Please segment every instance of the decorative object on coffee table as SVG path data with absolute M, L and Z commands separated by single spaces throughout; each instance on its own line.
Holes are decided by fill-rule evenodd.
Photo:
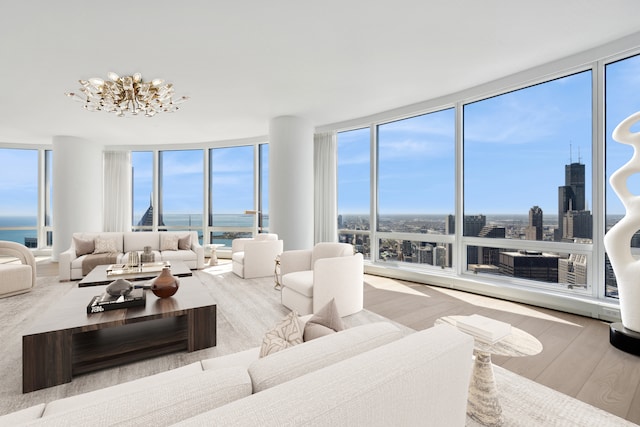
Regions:
M 622 121 L 614 130 L 612 134 L 613 139 L 621 143 L 631 145 L 635 151 L 631 159 L 610 176 L 610 182 L 611 186 L 622 202 L 626 210 L 625 216 L 608 231 L 604 238 L 604 245 L 616 278 L 622 323 L 613 323 L 610 327 L 610 343 L 621 350 L 640 356 L 640 284 L 637 279 L 640 275 L 640 260 L 636 259 L 631 252 L 631 240 L 640 227 L 640 196 L 636 195 L 630 191 L 627 185 L 628 179 L 640 171 L 640 132 L 632 132 L 631 127 L 640 121 L 640 112 L 636 112 Z
M 154 279 L 151 285 L 151 290 L 154 294 L 160 298 L 167 298 L 173 296 L 177 291 L 179 287 L 179 280 L 171 274 L 170 267 L 164 267 L 161 272 L 159 276 Z
M 140 260 L 139 255 L 137 251 L 131 251 L 133 252 L 129 252 L 128 257 L 127 266 L 130 267 L 135 267 L 139 265 Z
M 495 343 L 491 343 L 486 340 L 480 339 L 474 336 L 474 346 L 475 362 L 469 387 L 467 415 L 485 426 L 499 426 L 503 425 L 502 409 L 499 400 L 491 359 L 492 354 L 514 357 L 535 355 L 542 351 L 542 344 L 534 337 L 521 329 L 510 327 L 511 333 Z M 468 316 L 448 316 L 437 319 L 435 323 L 447 323 L 457 327 L 458 321 L 464 321 Z
M 120 278 L 114 281 L 107 286 L 106 291 L 109 295 L 114 296 L 125 296 L 129 294 L 133 289 L 133 285 L 127 280 Z
M 140 259 L 141 263 L 151 263 L 155 261 L 155 256 L 152 250 L 151 246 L 145 246 L 144 249 L 143 253 L 140 255 Z

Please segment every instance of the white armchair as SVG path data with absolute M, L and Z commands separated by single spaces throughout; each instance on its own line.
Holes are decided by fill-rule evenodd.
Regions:
M 245 279 L 270 276 L 274 274 L 276 257 L 282 253 L 283 249 L 283 241 L 278 239 L 277 234 L 262 233 L 253 238 L 237 238 L 232 241 L 232 271 L 237 275 Z
M 360 253 L 354 254 L 353 246 L 345 243 L 317 243 L 312 250 L 293 250 L 283 252 L 280 258 L 281 280 L 282 288 L 281 292 L 282 304 L 288 308 L 296 311 L 301 315 L 315 313 L 323 307 L 334 297 L 339 316 L 345 316 L 359 312 L 363 309 L 363 284 L 364 280 L 363 257 Z
M 0 297 L 4 297 L 18 294 L 30 291 L 36 283 L 36 264 L 34 256 L 28 248 L 18 243 L 9 241 L 0 241 L 0 255 L 18 258 L 20 264 L 10 263 L 12 264 L 0 264 Z

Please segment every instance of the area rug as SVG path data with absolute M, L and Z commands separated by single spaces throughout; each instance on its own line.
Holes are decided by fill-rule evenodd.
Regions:
M 59 282 L 57 277 L 39 277 L 32 292 L 0 300 L 0 342 L 2 346 L 0 364 L 0 415 L 38 404 L 135 379 L 182 366 L 200 360 L 232 353 L 260 345 L 264 333 L 282 319 L 289 311 L 280 304 L 280 292 L 274 288 L 273 278 L 242 280 L 230 271 L 230 264 L 222 264 L 193 273 L 202 281 L 217 303 L 217 346 L 212 348 L 190 353 L 181 352 L 74 377 L 73 382 L 25 394 L 21 392 L 22 384 L 21 339 L 22 333 L 39 313 L 64 295 L 76 282 Z M 529 380 L 495 365 L 494 369 L 506 426 L 633 426 L 634 424 L 570 397 Z M 345 318 L 345 324 L 350 327 L 377 321 L 390 321 L 372 312 L 364 310 L 358 314 Z M 481 425 L 468 417 L 466 425 L 475 427 Z M 396 324 L 407 333 L 412 332 L 408 327 Z

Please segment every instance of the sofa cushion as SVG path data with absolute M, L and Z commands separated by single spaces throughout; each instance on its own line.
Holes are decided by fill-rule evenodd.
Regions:
M 225 355 L 202 360 L 201 362 L 203 370 L 210 370 L 231 367 L 241 367 L 248 369 L 251 363 L 259 358 L 260 347 L 255 347 L 250 349 L 230 354 Z
M 295 346 L 259 359 L 251 364 L 249 368 L 249 374 L 252 380 L 254 393 L 261 391 L 348 358 L 384 344 L 399 339 L 403 333 L 395 326 L 388 322 L 377 322 L 351 328 L 337 333 L 318 338 L 300 345 Z
M 297 314 L 294 310 L 286 316 L 283 320 L 265 334 L 262 343 L 259 356 L 261 358 L 275 353 L 303 342 L 303 335 L 304 327 L 300 322 Z
M 3 416 L 0 416 L 0 426 L 13 426 L 30 421 L 39 419 L 42 415 L 45 408 L 45 404 L 43 403 L 37 405 L 13 412 Z
M 136 393 L 155 388 L 161 384 L 166 383 L 181 378 L 194 375 L 202 372 L 202 367 L 200 362 L 196 362 L 188 365 L 156 374 L 108 387 L 103 388 L 69 397 L 56 400 L 51 402 L 47 405 L 43 415 L 46 416 L 54 415 L 62 412 L 90 404 L 95 401 L 104 400 L 121 394 Z
M 96 422 L 101 421 L 105 425 L 131 426 L 154 425 L 169 425 L 250 395 L 251 391 L 251 382 L 246 369 L 230 368 L 207 371 L 163 381 L 142 391 L 121 392 L 118 390 L 112 395 L 93 400 L 75 408 L 44 416 L 30 425 L 97 425 Z
M 95 243 L 94 239 L 82 239 L 75 236 L 74 235 L 73 239 L 76 255 L 78 257 L 84 255 L 93 253 L 95 249 Z
M 191 250 L 191 234 L 187 234 L 179 237 L 178 242 L 178 249 L 181 250 Z
M 152 250 L 159 250 L 159 232 L 152 232 L 146 231 L 144 232 L 125 232 L 123 238 L 123 252 L 126 253 L 134 251 L 143 251 L 145 246 L 150 246 Z
M 345 329 L 344 323 L 338 312 L 334 297 L 329 302 L 310 318 L 305 325 L 303 340 L 307 341 L 340 331 Z
M 95 240 L 95 247 L 94 252 L 95 254 L 108 253 L 115 253 L 119 252 L 116 237 L 107 236 L 103 237 L 104 236 L 98 236 Z
M 304 271 L 298 271 L 289 273 L 283 276 L 282 279 L 283 286 L 287 287 L 296 292 L 309 298 L 313 298 L 313 270 L 306 270 Z
M 160 251 L 177 251 L 178 247 L 179 235 L 172 233 L 162 233 L 160 236 Z

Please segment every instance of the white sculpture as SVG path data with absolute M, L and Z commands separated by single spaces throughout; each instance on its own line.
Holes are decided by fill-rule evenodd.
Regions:
M 627 181 L 632 174 L 640 173 L 640 132 L 632 133 L 631 126 L 640 121 L 640 112 L 636 112 L 621 122 L 614 130 L 612 135 L 613 139 L 621 143 L 631 145 L 634 149 L 632 159 L 611 175 L 610 184 L 626 208 L 626 215 L 607 232 L 604 238 L 604 244 L 616 277 L 617 282 L 622 323 L 624 327 L 636 332 L 640 332 L 640 259 L 636 259 L 632 254 L 630 245 L 633 235 L 640 230 L 640 195 L 633 195 L 627 185 Z

